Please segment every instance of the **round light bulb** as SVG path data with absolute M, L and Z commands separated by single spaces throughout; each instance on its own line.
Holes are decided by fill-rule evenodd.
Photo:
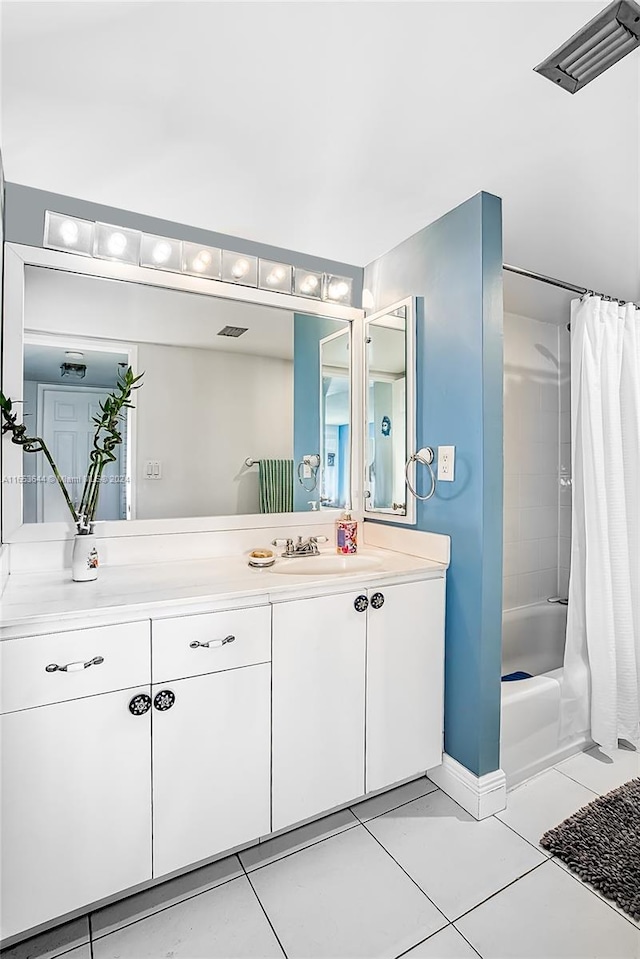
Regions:
M 202 250 L 193 258 L 191 269 L 197 272 L 204 272 L 211 265 L 213 258 L 211 253 L 206 250 Z
M 319 281 L 317 277 L 313 275 L 307 275 L 301 285 L 301 292 L 306 294 L 310 294 L 316 291 L 319 285 Z
M 286 275 L 286 272 L 284 268 L 280 266 L 273 269 L 267 277 L 267 282 L 271 285 L 275 285 L 280 282 L 283 281 Z
M 155 246 L 152 252 L 152 259 L 158 264 L 163 264 L 167 262 L 171 256 L 172 250 L 171 245 L 166 241 L 160 241 Z
M 108 250 L 112 255 L 116 256 L 120 255 L 125 251 L 127 244 L 127 238 L 122 232 L 115 232 L 110 236 L 107 244 Z
M 347 295 L 349 289 L 347 283 L 343 281 L 333 281 L 329 287 L 329 296 L 333 299 L 340 299 Z
M 246 275 L 249 270 L 250 266 L 249 262 L 245 258 L 237 260 L 232 269 L 232 276 L 237 279 L 239 279 Z
M 78 241 L 79 233 L 78 224 L 70 220 L 65 220 L 60 227 L 60 234 L 62 239 L 65 244 L 72 245 Z

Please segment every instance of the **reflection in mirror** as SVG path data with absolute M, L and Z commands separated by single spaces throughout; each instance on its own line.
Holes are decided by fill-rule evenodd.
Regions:
M 129 351 L 114 352 L 114 347 L 103 349 L 74 349 L 53 343 L 46 338 L 27 334 L 24 343 L 24 420 L 30 434 L 43 437 L 63 478 L 73 504 L 78 511 L 95 429 L 94 419 L 99 413 L 99 404 L 116 387 L 119 375 L 133 362 Z M 43 454 L 23 453 L 24 476 L 29 479 L 23 486 L 23 514 L 25 523 L 68 521 L 69 512 Z M 131 485 L 126 482 L 129 421 L 128 417 L 121 425 L 122 443 L 114 448 L 115 461 L 105 464 L 96 515 L 97 520 L 125 520 L 131 511 Z
M 367 401 L 367 420 L 366 488 L 369 494 L 365 500 L 365 508 L 370 511 L 390 512 L 399 515 L 406 515 L 406 496 L 404 468 L 407 457 L 407 426 L 406 415 L 407 393 L 406 331 L 407 327 L 406 306 L 366 322 Z
M 350 365 L 349 332 L 342 330 L 320 341 L 321 383 L 321 434 L 323 446 L 321 453 L 322 471 L 321 478 L 320 501 L 323 506 L 338 507 L 350 506 Z
M 97 519 L 154 519 L 309 510 L 329 501 L 323 492 L 326 456 L 332 451 L 320 432 L 325 413 L 320 397 L 321 341 L 340 332 L 348 353 L 350 323 L 234 300 L 29 266 L 25 274 L 24 343 L 24 411 L 29 430 L 43 436 L 58 465 L 73 500 L 80 493 L 86 471 L 95 405 L 112 389 L 122 363 L 146 374 L 126 423 L 118 460 L 103 478 Z M 49 482 L 50 470 L 37 454 L 24 454 L 24 475 L 37 481 L 23 483 L 23 521 L 27 523 L 69 520 L 59 489 Z M 321 454 L 321 467 L 301 470 L 304 486 L 298 480 L 297 466 L 303 455 Z M 349 483 L 349 443 L 345 444 L 339 482 Z M 349 360 L 341 370 L 345 380 L 347 418 L 344 424 L 348 432 Z

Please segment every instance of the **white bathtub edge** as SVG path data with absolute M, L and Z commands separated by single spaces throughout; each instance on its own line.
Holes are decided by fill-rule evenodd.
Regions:
M 476 775 L 452 757 L 444 752 L 442 764 L 428 771 L 428 778 L 465 810 L 479 821 L 506 809 L 506 777 L 504 772 L 500 769 L 481 776 Z
M 524 782 L 567 759 L 594 746 L 592 739 L 586 735 L 579 738 L 519 770 L 511 776 L 506 777 L 506 789 L 510 791 Z

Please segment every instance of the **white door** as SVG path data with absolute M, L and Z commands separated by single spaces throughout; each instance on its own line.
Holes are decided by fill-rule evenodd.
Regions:
M 64 480 L 72 502 L 78 506 L 88 468 L 95 430 L 94 417 L 99 414 L 99 403 L 109 392 L 108 388 L 80 387 L 68 390 L 43 386 L 39 392 L 41 433 Z M 115 448 L 116 461 L 107 464 L 103 472 L 96 519 L 101 520 L 125 519 L 123 487 L 118 479 L 121 475 L 121 445 Z M 70 514 L 57 483 L 49 481 L 53 476 L 44 458 L 40 455 L 41 472 L 48 480 L 38 484 L 38 522 L 69 521 Z
M 277 604 L 273 609 L 272 667 L 273 671 L 272 798 L 273 831 L 277 830 L 364 794 L 364 721 L 366 613 L 355 610 L 354 602 L 360 594 L 352 592 L 313 599 Z
M 9 937 L 151 878 L 151 757 L 150 712 L 134 716 L 127 707 L 134 696 L 150 692 L 147 686 L 14 712 L 0 717 L 2 783 L 0 827 L 1 847 L 1 938 Z
M 445 583 L 442 579 L 369 589 L 367 666 L 366 792 L 377 790 L 435 766 L 441 762 L 443 722 L 444 614 Z
M 159 876 L 270 833 L 270 664 L 261 664 L 160 684 L 153 686 L 153 782 L 154 876 Z

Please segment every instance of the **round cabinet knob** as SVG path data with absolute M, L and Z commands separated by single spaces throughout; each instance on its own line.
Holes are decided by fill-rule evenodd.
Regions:
M 155 708 L 160 711 L 165 711 L 171 708 L 175 702 L 175 695 L 169 688 L 158 692 L 155 697 L 153 703 Z
M 357 612 L 366 612 L 369 602 L 367 596 L 361 593 L 354 601 L 354 607 Z
M 135 696 L 130 700 L 128 708 L 131 713 L 135 716 L 144 715 L 151 707 L 151 697 L 146 694 L 140 694 Z
M 371 605 L 375 610 L 380 609 L 384 605 L 385 599 L 384 595 L 380 592 L 375 592 L 371 598 Z

